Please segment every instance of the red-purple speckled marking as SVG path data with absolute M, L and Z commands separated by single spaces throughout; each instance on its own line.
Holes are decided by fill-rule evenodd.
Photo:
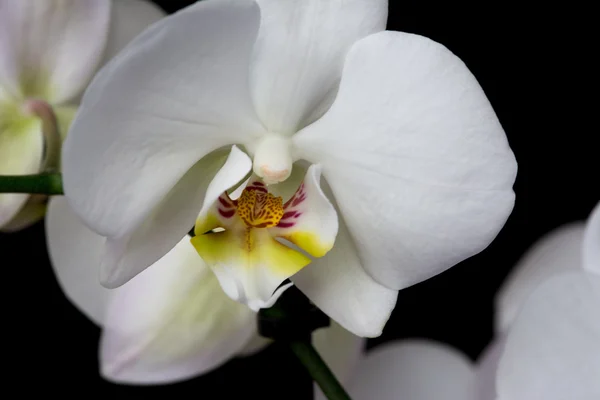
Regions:
M 235 213 L 235 202 L 232 201 L 227 194 L 228 193 L 223 193 L 218 199 L 220 204 L 217 208 L 220 215 L 224 218 L 231 218 Z
M 284 214 L 277 227 L 282 228 L 288 228 L 292 227 L 296 224 L 297 220 L 303 213 L 294 207 L 297 207 L 306 200 L 307 196 L 304 183 L 302 183 L 292 197 L 285 203 L 284 208 Z
M 264 193 L 268 193 L 268 190 L 262 182 L 258 181 L 254 181 L 250 183 L 249 184 L 245 189 L 248 190 L 254 190 L 259 191 Z

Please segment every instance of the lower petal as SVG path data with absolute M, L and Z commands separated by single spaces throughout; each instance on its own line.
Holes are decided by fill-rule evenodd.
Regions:
M 340 224 L 336 242 L 331 251 L 323 257 L 315 260 L 291 278 L 295 285 L 314 303 L 324 312 L 343 327 L 361 337 L 376 337 L 380 335 L 395 306 L 398 292 L 381 285 L 370 277 L 363 269 L 356 250 L 344 221 L 340 218 Z
M 43 218 L 46 212 L 48 199 L 48 196 L 42 195 L 30 195 L 27 201 L 17 214 L 6 224 L 0 228 L 0 232 L 15 232 L 26 228 L 34 224 Z
M 600 202 L 599 202 L 588 219 L 585 230 L 583 242 L 583 264 L 584 268 L 592 272 L 600 275 Z
M 504 350 L 498 367 L 497 380 L 498 400 L 530 400 L 535 399 L 552 400 L 579 399 L 583 400 L 600 398 L 600 330 L 600 277 L 594 274 L 582 272 L 567 272 L 551 278 L 537 288 L 526 301 L 508 333 Z
M 496 306 L 496 326 L 499 332 L 507 332 L 524 303 L 534 290 L 546 280 L 554 275 L 571 270 L 581 270 L 581 252 L 584 227 L 583 223 L 573 223 L 561 227 L 546 235 L 533 245 L 515 266 L 496 296 L 495 300 Z
M 49 203 L 45 221 L 46 240 L 51 263 L 59 284 L 66 296 L 81 312 L 98 325 L 103 326 L 105 313 L 108 302 L 109 290 L 101 286 L 97 266 L 101 258 L 105 239 L 87 228 L 71 209 L 64 197 L 53 197 Z
M 403 342 L 384 344 L 368 353 L 365 360 L 360 364 L 348 391 L 354 400 L 368 400 L 372 399 L 383 400 L 476 400 L 474 391 L 475 375 L 471 364 L 467 358 L 451 348 L 434 342 L 412 340 Z
M 0 175 L 25 175 L 38 173 L 41 165 L 43 152 L 43 137 L 41 131 L 41 123 L 37 118 L 18 115 L 16 111 L 9 114 L 0 109 Z M 0 194 L 0 227 L 10 222 L 21 209 L 29 198 L 30 194 Z M 0 108 L 5 106 L 0 104 Z
M 345 387 L 349 384 L 355 375 L 355 369 L 364 356 L 364 351 L 367 340 L 353 334 L 333 321 L 330 326 L 326 328 L 319 329 L 313 333 L 313 341 L 314 347 L 338 380 Z M 317 384 L 315 383 L 316 399 L 326 399 Z
M 190 244 L 189 237 L 183 239 L 172 251 L 133 280 L 112 292 L 106 315 L 100 350 L 101 373 L 108 380 L 121 383 L 148 384 L 171 383 L 202 374 L 219 366 L 239 353 L 254 333 L 256 314 L 246 307 L 228 298 L 223 292 L 215 276 L 205 265 Z
M 236 301 L 246 304 L 253 310 L 269 307 L 275 302 L 278 297 L 290 284 L 278 287 L 288 278 L 310 263 L 310 258 L 276 241 L 266 229 L 249 229 L 243 233 L 227 230 L 222 232 L 197 235 L 192 239 L 192 243 L 201 257 L 213 270 L 226 294 Z

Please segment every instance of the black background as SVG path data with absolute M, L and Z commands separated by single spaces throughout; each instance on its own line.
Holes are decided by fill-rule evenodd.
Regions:
M 400 292 L 396 308 L 382 336 L 368 342 L 369 349 L 393 339 L 413 337 L 431 338 L 454 346 L 475 360 L 492 337 L 493 296 L 513 265 L 529 246 L 543 234 L 566 222 L 585 219 L 598 200 L 599 164 L 592 156 L 598 129 L 592 131 L 583 121 L 591 106 L 584 94 L 587 86 L 583 46 L 569 28 L 570 16 L 563 10 L 538 9 L 530 10 L 504 2 L 482 2 L 478 6 L 457 2 L 441 5 L 418 1 L 391 1 L 388 29 L 421 34 L 445 45 L 463 60 L 478 79 L 498 114 L 519 164 L 519 171 L 515 187 L 517 198 L 514 211 L 502 232 L 489 248 L 438 276 Z M 275 345 L 253 357 L 232 361 L 214 372 L 180 384 L 149 388 L 119 386 L 103 381 L 98 375 L 97 350 L 100 331 L 68 302 L 60 290 L 47 259 L 43 226 L 41 222 L 26 231 L 0 237 L 3 308 L 2 343 L 3 387 L 27 392 L 32 388 L 58 393 L 72 393 L 86 396 L 90 393 L 191 395 L 195 398 L 236 398 L 241 395 L 266 399 L 299 398 L 311 386 L 302 370 L 284 348 Z M 156 0 L 169 13 L 194 2 Z

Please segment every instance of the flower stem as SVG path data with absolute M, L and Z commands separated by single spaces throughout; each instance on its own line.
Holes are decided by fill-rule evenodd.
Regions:
M 58 195 L 63 195 L 62 176 L 58 173 L 41 173 L 43 174 L 31 175 L 7 176 L 0 176 L 0 193 L 28 193 L 35 194 Z
M 298 341 L 290 341 L 289 345 L 292 351 L 301 362 L 314 380 L 319 386 L 326 397 L 330 400 L 350 400 L 349 396 L 315 349 L 308 341 L 296 340 Z
M 317 382 L 322 391 L 329 400 L 350 400 L 350 398 L 334 375 L 311 343 L 312 332 L 317 329 L 327 327 L 330 323 L 329 319 L 325 314 L 309 301 L 310 300 L 293 285 L 284 293 L 272 307 L 261 309 L 258 315 L 258 327 L 260 335 L 287 344 L 310 375 L 313 380 Z M 310 393 L 313 393 L 311 381 Z

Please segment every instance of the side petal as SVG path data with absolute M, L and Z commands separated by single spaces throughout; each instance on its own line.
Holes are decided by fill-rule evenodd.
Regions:
M 583 272 L 569 272 L 550 278 L 534 292 L 524 305 L 508 334 L 504 352 L 499 363 L 497 379 L 498 400 L 532 400 L 595 399 L 600 398 L 600 330 L 600 276 Z
M 202 157 L 223 146 L 239 142 L 262 129 L 255 116 L 248 89 L 248 64 L 260 18 L 258 6 L 251 0 L 226 0 L 199 2 L 156 23 L 136 38 L 98 74 L 87 90 L 63 148 L 63 167 L 65 192 L 73 209 L 93 230 L 104 236 L 120 238 L 131 234 L 158 205 L 177 183 Z M 192 190 L 196 182 L 190 181 L 186 190 Z
M 357 246 L 365 269 L 380 283 L 394 289 L 402 289 L 431 277 L 486 248 L 502 228 L 514 205 L 513 185 L 517 166 L 503 130 L 483 91 L 464 63 L 444 47 L 424 37 L 398 32 L 384 32 L 372 35 L 356 43 L 348 54 L 337 99 L 325 116 L 293 137 L 298 158 L 323 164 L 323 174 L 329 183 Z
M 108 288 L 114 288 L 120 286 L 157 261 L 178 243 L 181 238 L 191 230 L 211 178 L 219 171 L 219 175 L 224 170 L 229 171 L 230 178 L 242 180 L 252 166 L 246 155 L 234 147 L 227 157 L 226 149 L 217 151 L 205 157 L 189 170 L 175 186 L 149 214 L 140 226 L 130 233 L 119 237 L 108 237 L 101 263 L 101 282 Z
M 3 115 L 3 105 L 0 103 L 0 175 L 24 175 L 38 173 L 41 166 L 43 153 L 43 137 L 41 131 L 41 121 L 34 117 L 28 117 L 13 115 Z M 23 207 L 29 198 L 30 194 L 0 194 L 0 228 L 9 223 Z
M 363 337 L 376 337 L 380 335 L 395 306 L 398 292 L 382 285 L 372 279 L 361 266 L 357 251 L 351 240 L 348 230 L 343 220 L 340 220 L 339 230 L 335 244 L 330 252 L 323 257 L 315 260 L 291 278 L 295 285 L 315 304 L 324 312 L 343 327 L 356 335 Z
M 109 61 L 136 37 L 151 25 L 167 15 L 166 13 L 158 6 L 147 0 L 113 0 L 110 21 L 110 26 L 106 49 L 104 53 L 103 64 Z
M 110 291 L 103 287 L 100 283 L 97 265 L 102 255 L 105 239 L 89 230 L 73 212 L 64 197 L 52 197 L 48 205 L 48 209 L 45 220 L 46 238 L 50 260 L 58 281 L 67 298 L 85 315 L 95 323 L 102 326 L 103 324 Z
M 197 255 L 186 237 L 162 259 L 142 273 L 135 279 L 118 289 L 112 290 L 101 341 L 100 358 L 102 376 L 109 380 L 117 383 L 151 384 L 169 383 L 186 379 L 204 373 L 217 367 L 231 358 L 242 349 L 254 332 L 256 315 L 246 307 L 229 299 L 223 292 L 216 278 Z
M 598 203 L 592 212 L 586 224 L 583 240 L 583 264 L 584 268 L 596 274 L 600 274 L 600 203 Z
M 508 331 L 523 304 L 538 286 L 552 276 L 571 270 L 581 270 L 582 257 L 581 252 L 584 227 L 584 223 L 573 223 L 563 226 L 546 235 L 535 243 L 517 263 L 498 292 L 495 299 L 496 307 L 496 328 L 499 333 Z
M 349 1 L 299 0 L 284 1 L 276 0 L 258 0 L 262 16 L 260 31 L 256 42 L 251 70 L 251 86 L 255 107 L 263 122 L 270 131 L 292 134 L 307 123 L 307 117 L 325 100 L 329 100 L 328 92 L 336 88 L 340 78 L 344 58 L 351 45 L 358 40 L 368 35 L 385 29 L 388 7 L 387 0 L 353 0 Z M 325 111 L 331 103 L 327 107 L 321 106 Z
M 80 94 L 94 74 L 98 66 L 105 48 L 109 27 L 111 1 L 107 0 L 0 0 L 0 86 L 7 86 L 15 97 L 39 97 L 52 103 L 63 103 Z
M 283 238 L 294 244 L 314 257 L 322 257 L 333 247 L 338 230 L 338 219 L 336 210 L 324 193 L 320 186 L 321 172 L 321 166 L 313 164 L 309 167 L 305 178 L 295 193 L 284 205 L 284 214 L 276 227 L 270 229 L 274 236 Z
M 496 378 L 499 361 L 503 353 L 506 339 L 506 335 L 502 335 L 491 343 L 484 351 L 477 362 L 476 369 L 477 378 L 476 381 L 478 400 L 496 400 L 497 396 L 496 383 Z
M 437 343 L 421 340 L 412 340 L 401 342 L 384 344 L 368 353 L 366 359 L 361 363 L 349 388 L 350 395 L 356 400 L 368 400 L 372 399 L 383 400 L 476 400 L 474 390 L 475 382 L 475 374 L 471 364 L 467 358 L 453 349 Z
M 364 357 L 364 350 L 367 340 L 351 333 L 333 321 L 329 327 L 317 330 L 313 335 L 313 343 L 317 351 L 324 361 L 340 382 L 345 387 L 349 384 L 356 374 L 356 367 Z M 317 400 L 326 399 L 317 384 L 315 384 L 315 392 Z

